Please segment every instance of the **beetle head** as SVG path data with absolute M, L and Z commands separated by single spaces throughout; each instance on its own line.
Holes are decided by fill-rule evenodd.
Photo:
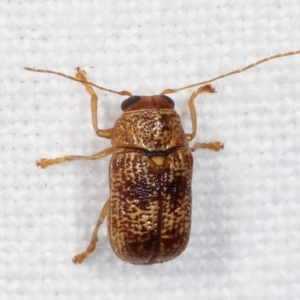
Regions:
M 147 109 L 174 109 L 175 104 L 173 100 L 169 97 L 165 95 L 156 95 L 154 96 L 132 96 L 128 98 L 122 102 L 121 107 L 122 111 L 129 111 Z

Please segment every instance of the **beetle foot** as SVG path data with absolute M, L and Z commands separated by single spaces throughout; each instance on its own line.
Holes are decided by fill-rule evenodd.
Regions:
M 75 256 L 72 260 L 73 260 L 73 263 L 77 264 L 81 264 L 87 256 L 89 253 L 86 254 L 87 251 L 84 251 L 86 252 L 80 254 Z
M 196 150 L 201 148 L 204 149 L 209 149 L 215 151 L 221 151 L 219 150 L 224 149 L 224 144 L 221 142 L 214 142 L 212 143 L 194 143 L 196 144 L 192 147 L 191 148 L 192 151 L 196 151 Z
M 39 161 L 36 161 L 36 165 L 39 167 L 43 168 L 47 168 L 47 167 L 55 164 L 59 164 L 64 162 L 67 161 L 65 158 L 48 159 L 47 159 L 44 158 Z
M 97 243 L 92 243 L 88 246 L 87 250 L 77 255 L 72 259 L 73 261 L 73 263 L 77 264 L 81 264 L 88 255 L 94 251 L 96 244 Z
M 87 81 L 86 72 L 82 70 L 81 71 L 79 67 L 77 68 L 76 69 L 77 73 L 75 74 L 77 75 L 75 75 L 77 79 L 85 81 Z

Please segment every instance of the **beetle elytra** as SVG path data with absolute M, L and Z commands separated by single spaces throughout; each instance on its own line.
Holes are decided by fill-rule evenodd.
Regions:
M 85 251 L 77 255 L 73 259 L 74 263 L 81 263 L 95 248 L 98 241 L 97 232 L 106 217 L 108 221 L 108 233 L 111 246 L 116 255 L 124 261 L 134 264 L 148 264 L 161 263 L 175 258 L 183 252 L 188 243 L 191 225 L 191 205 L 192 201 L 191 188 L 193 160 L 192 152 L 201 148 L 205 148 L 217 151 L 223 148 L 223 144 L 219 142 L 207 143 L 196 143 L 190 148 L 189 143 L 196 136 L 197 128 L 197 119 L 194 101 L 198 95 L 205 92 L 214 93 L 214 88 L 207 83 L 244 71 L 267 61 L 281 57 L 300 54 L 300 50 L 276 55 L 261 60 L 242 69 L 233 71 L 205 81 L 175 89 L 167 89 L 155 96 L 134 96 L 128 91 L 119 92 L 96 85 L 88 81 L 85 72 L 77 68 L 76 78 L 58 72 L 28 68 L 24 69 L 31 71 L 56 74 L 82 83 L 91 97 L 91 106 L 93 127 L 97 135 L 104 138 L 111 139 L 112 146 L 90 156 L 71 155 L 53 159 L 42 159 L 36 163 L 42 168 L 65 162 L 79 160 L 95 160 L 112 154 L 109 170 L 110 196 L 103 207 L 100 214 L 89 245 Z M 121 106 L 123 113 L 111 129 L 98 129 L 97 110 L 98 98 L 94 91 L 93 86 L 105 91 L 130 97 L 123 101 Z M 188 102 L 192 125 L 192 133 L 185 133 L 182 127 L 180 118 L 174 108 L 174 101 L 166 95 L 197 86 L 201 86 L 191 96 Z

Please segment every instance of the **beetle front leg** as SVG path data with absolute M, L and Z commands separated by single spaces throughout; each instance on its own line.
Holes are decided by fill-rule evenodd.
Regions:
M 190 134 L 186 134 L 188 141 L 190 141 L 196 136 L 197 130 L 197 118 L 195 106 L 194 101 L 199 94 L 206 92 L 212 93 L 216 93 L 215 89 L 210 85 L 203 85 L 205 86 L 201 86 L 197 91 L 193 92 L 193 93 L 188 101 L 188 107 L 190 111 L 192 126 L 192 133 Z
M 67 156 L 51 159 L 47 159 L 43 158 L 39 161 L 36 162 L 36 165 L 42 168 L 45 168 L 52 165 L 67 162 L 78 160 L 94 160 L 103 158 L 105 156 L 118 152 L 123 151 L 123 149 L 121 148 L 116 148 L 110 147 L 92 155 L 93 156 L 87 156 L 73 155 Z
M 110 199 L 108 199 L 104 205 L 99 216 L 97 223 L 92 235 L 91 241 L 89 245 L 85 251 L 77 255 L 73 258 L 73 262 L 76 264 L 78 264 L 82 263 L 87 256 L 94 251 L 95 248 L 98 241 L 98 236 L 97 234 L 100 227 L 103 222 L 107 216 L 109 211 Z
M 98 120 L 97 111 L 98 97 L 95 92 L 93 88 L 90 84 L 82 82 L 82 83 L 85 87 L 87 91 L 91 96 L 91 107 L 92 119 L 93 127 L 96 133 L 99 137 L 107 138 L 110 139 L 112 135 L 112 129 L 104 130 L 98 128 Z M 86 72 L 81 70 L 79 69 L 81 68 L 76 68 L 77 72 L 76 74 L 76 78 L 85 81 L 87 81 Z
M 97 135 L 104 138 L 111 139 L 112 135 L 112 130 L 114 129 L 108 129 L 104 130 L 98 128 L 98 118 L 97 113 L 98 97 L 93 88 L 90 84 L 83 82 L 82 83 L 85 87 L 87 91 L 91 96 L 91 107 L 92 119 L 93 127 Z M 81 70 L 79 69 L 81 68 L 76 68 L 77 72 L 76 74 L 76 78 L 80 80 L 87 81 L 86 72 Z M 122 91 L 124 92 L 116 92 L 120 95 L 130 95 L 132 94 L 126 91 Z

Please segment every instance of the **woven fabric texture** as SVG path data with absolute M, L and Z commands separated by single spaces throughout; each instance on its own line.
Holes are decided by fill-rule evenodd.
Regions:
M 156 94 L 168 88 L 176 88 L 216 77 L 272 55 L 300 49 L 300 1 L 209 1 L 205 0 L 169 1 L 91 1 L 26 1 L 0 1 L 0 150 L 0 299 L 91 299 L 171 299 L 240 300 L 247 299 L 300 300 L 300 201 L 300 157 L 300 55 L 273 60 L 242 73 L 212 82 L 218 93 L 201 95 L 197 100 L 198 132 L 193 142 L 223 141 L 225 149 L 219 152 L 200 150 L 194 153 L 192 234 L 189 245 L 183 254 L 174 261 L 152 266 L 134 266 L 119 260 L 110 248 L 105 223 L 101 228 L 97 248 L 82 265 L 73 265 L 71 258 L 86 248 L 102 206 L 109 197 L 108 167 L 109 157 L 96 161 L 83 161 L 61 164 L 43 170 L 36 167 L 35 160 L 42 158 L 52 158 L 68 155 L 90 155 L 111 146 L 109 141 L 96 137 L 92 127 L 89 96 L 82 85 L 62 77 L 25 71 L 23 67 L 50 69 L 73 75 L 77 66 L 86 70 L 89 79 L 98 84 L 118 91 L 127 90 L 136 95 Z M 120 114 L 121 96 L 97 90 L 99 97 L 99 128 L 111 128 Z M 186 131 L 190 133 L 191 125 L 187 102 L 194 88 L 172 95 Z

